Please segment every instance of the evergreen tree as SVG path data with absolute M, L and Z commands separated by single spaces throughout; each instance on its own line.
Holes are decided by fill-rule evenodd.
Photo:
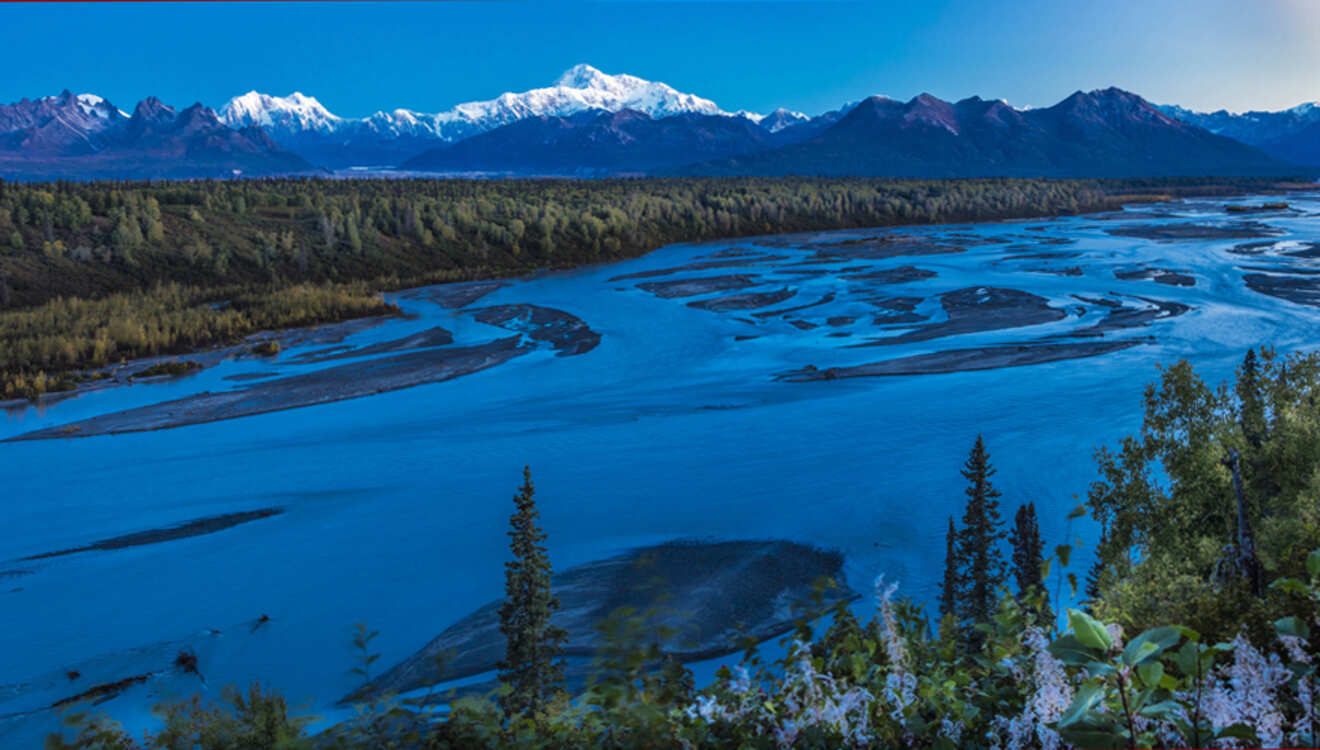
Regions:
M 506 715 L 523 714 L 534 716 L 563 684 L 562 644 L 567 633 L 551 624 L 551 616 L 560 604 L 550 591 L 551 567 L 544 543 L 546 536 L 539 524 L 529 466 L 524 467 L 524 484 L 514 498 L 516 509 L 511 518 L 510 544 L 513 560 L 506 562 L 506 596 L 499 613 L 501 632 L 506 636 L 506 654 L 499 666 L 501 682 L 509 687 L 509 692 L 499 699 Z
M 1104 559 L 1109 552 L 1108 548 L 1109 542 L 1107 526 L 1102 526 L 1101 533 L 1096 548 L 1096 558 L 1085 578 L 1084 592 L 1088 605 L 1092 605 L 1100 600 L 1101 595 L 1100 586 L 1100 577 L 1104 568 Z
M 1264 386 L 1273 356 L 1272 351 L 1262 348 L 1259 360 L 1255 350 L 1248 349 L 1238 373 L 1235 388 L 1238 403 L 1239 423 L 1246 445 L 1242 453 L 1241 469 L 1246 485 L 1246 500 L 1249 513 L 1254 516 L 1263 513 L 1271 501 L 1278 493 L 1280 486 L 1272 477 L 1268 464 L 1269 460 L 1264 445 L 1270 436 L 1270 427 L 1267 415 L 1267 397 Z M 1262 372 L 1261 359 L 1265 367 Z
M 982 438 L 979 434 L 962 473 L 970 484 L 966 490 L 967 500 L 961 528 L 957 533 L 957 553 L 960 566 L 956 607 L 959 620 L 970 623 L 987 622 L 996 608 L 998 589 L 1005 584 L 1005 566 L 1000 545 L 1004 538 L 998 500 L 1000 493 L 993 488 L 989 478 L 994 474 Z
M 948 520 L 948 527 L 946 535 L 946 555 L 943 579 L 941 583 L 940 594 L 939 614 L 943 617 L 950 614 L 957 615 L 957 595 L 959 575 L 962 566 L 958 557 L 957 540 L 957 534 L 952 516 Z
M 1043 543 L 1040 535 L 1037 516 L 1033 502 L 1019 507 L 1015 515 L 1014 525 L 1010 535 L 1013 571 L 1019 594 L 1024 595 L 1043 583 L 1041 573 L 1043 562 Z
M 1266 430 L 1266 425 L 1264 399 L 1262 394 L 1256 352 L 1252 349 L 1248 349 L 1239 372 L 1235 390 L 1240 404 L 1240 423 L 1243 434 L 1252 449 L 1259 449 L 1264 438 Z
M 1033 594 L 1045 597 L 1044 607 L 1040 612 L 1041 622 L 1046 623 L 1053 621 L 1054 617 L 1048 601 L 1048 594 L 1043 577 L 1044 560 L 1043 556 L 1044 544 L 1040 534 L 1037 515 L 1033 502 L 1019 507 L 1015 515 L 1014 524 L 1010 537 L 1013 570 L 1019 597 L 1024 600 L 1028 596 Z

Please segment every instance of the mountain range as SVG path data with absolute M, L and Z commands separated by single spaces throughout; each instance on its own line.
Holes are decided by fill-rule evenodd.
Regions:
M 153 96 L 141 101 L 129 115 L 100 97 L 66 91 L 59 95 L 0 107 L 0 177 L 17 180 L 239 177 L 313 172 L 317 169 L 303 158 L 280 147 L 262 128 L 250 126 L 236 129 L 221 122 L 214 111 L 198 103 L 178 112 Z
M 1281 112 L 1199 113 L 1172 106 L 1155 106 L 1135 94 L 1114 88 L 1076 93 L 1049 108 L 1014 108 L 1005 102 L 974 97 L 951 103 L 925 93 L 906 102 L 875 96 L 814 117 L 782 108 L 768 114 L 723 110 L 712 101 L 659 83 L 577 64 L 549 86 L 427 113 L 400 108 L 360 118 L 339 117 L 314 98 L 297 92 L 281 98 L 253 91 L 231 99 L 217 111 L 198 103 L 179 112 L 151 96 L 127 113 L 97 95 L 68 93 L 0 106 L 0 176 L 6 179 L 181 178 L 321 174 L 352 167 L 391 167 L 414 172 L 589 176 L 658 174 L 681 175 L 1058 176 L 1127 176 L 1285 174 L 1320 165 L 1320 106 L 1309 104 Z
M 1232 113 L 1222 110 L 1209 113 L 1201 113 L 1174 106 L 1165 106 L 1160 109 L 1173 117 L 1221 135 L 1227 136 L 1256 147 L 1280 159 L 1299 165 L 1320 166 L 1320 102 L 1309 102 L 1289 109 L 1275 112 L 1255 111 Z

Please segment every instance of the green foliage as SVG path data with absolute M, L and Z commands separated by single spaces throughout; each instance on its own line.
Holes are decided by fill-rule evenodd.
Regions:
M 510 520 L 510 548 L 513 559 L 505 563 L 505 599 L 499 611 L 500 629 L 507 639 L 505 657 L 499 665 L 501 681 L 508 686 L 508 692 L 500 698 L 501 707 L 509 716 L 520 715 L 535 719 L 553 695 L 561 689 L 563 681 L 562 644 L 566 637 L 565 630 L 551 624 L 551 617 L 560 606 L 550 589 L 551 567 L 544 543 L 546 536 L 539 525 L 530 468 L 524 467 L 524 483 L 514 498 L 516 509 Z
M 1268 348 L 1247 355 L 1233 385 L 1208 386 L 1185 361 L 1163 369 L 1159 383 L 1148 387 L 1145 396 L 1145 417 L 1141 433 L 1097 453 L 1101 477 L 1090 489 L 1088 506 L 1105 531 L 1099 551 L 1102 566 L 1094 578 L 1093 609 L 1099 615 L 1141 630 L 1171 620 L 1190 624 L 1215 639 L 1231 639 L 1244 624 L 1256 642 L 1271 637 L 1270 622 L 1295 613 L 1296 605 L 1274 591 L 1253 597 L 1251 583 L 1235 566 L 1242 532 L 1253 532 L 1255 551 L 1263 565 L 1265 582 L 1302 574 L 1308 551 L 1320 544 L 1320 415 L 1313 406 L 1320 397 L 1320 356 L 1302 353 L 1281 358 Z M 1232 476 L 1224 459 L 1238 452 L 1244 487 L 1246 529 L 1239 529 Z
M 180 361 L 174 360 L 172 361 L 159 362 L 133 374 L 134 377 L 177 376 L 191 373 L 202 368 L 196 361 L 186 360 Z
M 6 318 L 31 312 L 49 318 L 48 305 L 107 304 L 142 322 L 154 343 L 145 347 L 107 327 L 102 336 L 111 357 L 180 352 L 233 339 L 215 336 L 209 329 L 222 323 L 200 306 L 241 296 L 296 294 L 297 281 L 318 289 L 333 284 L 362 297 L 353 307 L 313 305 L 277 325 L 330 322 L 349 316 L 375 314 L 365 297 L 380 290 L 523 273 L 535 269 L 635 257 L 665 244 L 745 235 L 949 221 L 988 220 L 1112 209 L 1139 193 L 1203 193 L 1260 188 L 1262 181 L 917 180 L 752 178 L 578 181 L 336 180 L 284 179 L 134 183 L 116 182 L 7 185 L 0 193 L 0 223 L 9 241 L 0 261 L 8 301 L 0 303 L 0 335 L 16 326 Z M 106 354 L 50 319 L 34 330 L 29 319 L 17 348 L 1 338 L 0 387 L 8 397 L 39 396 L 53 383 L 75 380 L 80 369 L 103 366 Z
M 1064 664 L 1081 669 L 1084 678 L 1069 706 L 1054 726 L 1065 741 L 1080 748 L 1158 748 L 1165 743 L 1158 730 L 1174 729 L 1190 747 L 1204 747 L 1230 738 L 1256 743 L 1261 742 L 1251 727 L 1239 723 L 1216 726 L 1202 705 L 1217 657 L 1233 650 L 1229 644 L 1205 645 L 1196 631 L 1185 627 L 1163 626 L 1147 630 L 1121 647 L 1111 639 L 1106 626 L 1078 610 L 1069 610 L 1073 633 L 1058 638 L 1049 649 Z
M 62 717 L 65 726 L 74 733 L 72 737 L 66 737 L 62 734 L 50 734 L 44 742 L 45 750 L 141 750 L 135 740 L 116 723 L 106 718 L 75 712 Z
M 375 315 L 397 314 L 397 308 L 384 302 L 364 284 L 307 284 L 276 288 L 207 290 L 170 284 L 153 287 L 145 291 L 117 294 L 101 299 L 57 299 L 32 309 L 6 311 L 0 315 L 0 398 L 31 398 L 46 392 L 71 388 L 77 369 L 100 368 L 129 359 L 186 352 L 206 347 L 230 344 L 253 332 Z
M 246 693 L 232 686 L 224 689 L 221 704 L 209 704 L 196 697 L 189 701 L 163 706 L 158 711 L 166 725 L 155 737 L 150 746 L 164 750 L 309 750 L 313 747 L 312 740 L 304 735 L 304 727 L 313 721 L 314 717 L 290 717 L 285 699 L 276 693 L 266 691 L 259 683 L 252 683 Z
M 369 650 L 371 642 L 379 635 L 379 631 L 371 631 L 364 623 L 360 622 L 355 624 L 352 637 L 352 645 L 356 657 L 357 665 L 349 672 L 361 678 L 363 685 L 371 681 L 371 665 L 378 660 L 380 655 Z
M 1019 593 L 1024 594 L 1035 588 L 1043 585 L 1042 568 L 1044 561 L 1043 554 L 1044 544 L 1041 538 L 1034 502 L 1018 507 L 1009 539 L 1012 550 L 1012 569 Z
M 47 737 L 45 750 L 313 750 L 313 740 L 304 734 L 305 727 L 317 719 L 312 716 L 291 717 L 284 697 L 254 682 L 245 693 L 232 685 L 224 688 L 221 702 L 209 703 L 196 696 L 186 701 L 158 706 L 155 712 L 164 725 L 162 729 L 138 742 L 110 720 L 81 713 L 72 713 L 64 717 L 64 723 L 74 735 L 54 734 Z
M 946 547 L 943 577 L 940 585 L 939 613 L 941 617 L 949 615 L 957 617 L 957 601 L 960 571 L 962 567 L 958 554 L 957 541 L 957 533 L 952 516 L 949 517 L 946 535 Z
M 1004 538 L 998 500 L 1001 493 L 993 487 L 990 478 L 994 473 L 982 438 L 979 434 L 961 473 L 969 484 L 965 492 L 967 499 L 961 526 L 957 533 L 958 589 L 956 604 L 959 620 L 970 623 L 983 623 L 989 620 L 1006 579 L 1006 571 L 1001 546 Z

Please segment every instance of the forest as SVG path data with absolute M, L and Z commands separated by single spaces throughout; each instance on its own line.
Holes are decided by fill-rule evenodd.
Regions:
M 566 684 L 551 579 L 554 543 L 541 527 L 530 468 L 513 500 L 500 627 L 507 644 L 495 691 L 458 696 L 449 690 L 362 700 L 354 717 L 314 734 L 307 729 L 316 718 L 293 709 L 279 693 L 260 684 L 157 707 L 161 729 L 138 740 L 87 703 L 105 696 L 94 688 L 66 715 L 67 729 L 48 738 L 48 750 L 318 750 L 514 748 L 788 749 L 863 748 L 1060 750 L 1064 748 L 1316 747 L 1320 651 L 1320 440 L 1320 354 L 1279 355 L 1267 348 L 1247 353 L 1232 382 L 1209 385 L 1184 361 L 1165 367 L 1145 393 L 1141 431 L 1096 453 L 1097 474 L 1086 502 L 1071 513 L 1065 539 L 1042 539 L 1034 505 L 998 492 L 990 445 L 977 435 L 961 472 L 967 483 L 961 518 L 948 520 L 945 570 L 936 613 L 898 593 L 901 582 L 876 578 L 872 608 L 839 604 L 809 608 L 782 641 L 782 656 L 770 660 L 754 642 L 707 686 L 661 648 L 665 634 L 648 623 L 654 612 L 619 609 L 599 626 L 604 636 L 587 685 Z M 1072 524 L 1087 516 L 1101 525 L 1102 538 L 1088 571 L 1077 570 Z M 351 639 L 358 663 L 351 671 L 367 683 L 372 676 L 374 632 L 360 624 Z M 177 669 L 197 671 L 198 664 L 181 656 Z
M 785 178 L 748 179 L 504 180 L 269 179 L 237 181 L 0 183 L 0 399 L 29 398 L 72 388 L 106 366 L 134 358 L 235 343 L 257 331 L 393 313 L 378 292 L 433 283 L 486 278 L 633 257 L 667 244 L 739 236 L 855 227 L 1005 219 L 1109 210 L 1135 201 L 1267 191 L 1286 186 L 1266 179 L 1035 180 L 1031 179 L 915 180 Z

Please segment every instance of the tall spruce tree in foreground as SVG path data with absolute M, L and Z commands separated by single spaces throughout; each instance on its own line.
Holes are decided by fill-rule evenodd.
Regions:
M 516 509 L 511 517 L 510 548 L 514 559 L 506 563 L 506 596 L 499 613 L 500 629 L 506 638 L 506 657 L 499 665 L 499 680 L 510 689 L 500 700 L 500 705 L 507 715 L 523 714 L 534 717 L 557 690 L 561 689 L 563 680 L 562 645 L 567 633 L 551 624 L 551 616 L 560 604 L 550 591 L 551 568 L 544 542 L 547 537 L 540 527 L 529 467 L 524 467 L 524 484 L 514 498 Z
M 1000 546 L 1004 538 L 998 500 L 1000 493 L 991 485 L 990 478 L 994 473 L 982 438 L 979 434 L 962 473 L 969 483 L 966 490 L 967 502 L 962 521 L 962 527 L 957 533 L 957 555 L 961 568 L 959 572 L 956 610 L 960 621 L 971 623 L 988 622 L 996 608 L 999 588 L 1004 585 L 1006 576 L 1004 560 Z M 979 643 L 978 631 L 972 631 L 974 642 Z
M 952 516 L 948 520 L 948 528 L 946 534 L 946 554 L 944 572 L 940 589 L 939 612 L 941 618 L 951 614 L 957 617 L 957 595 L 959 580 L 959 572 L 962 567 L 958 558 L 957 539 L 957 534 Z

